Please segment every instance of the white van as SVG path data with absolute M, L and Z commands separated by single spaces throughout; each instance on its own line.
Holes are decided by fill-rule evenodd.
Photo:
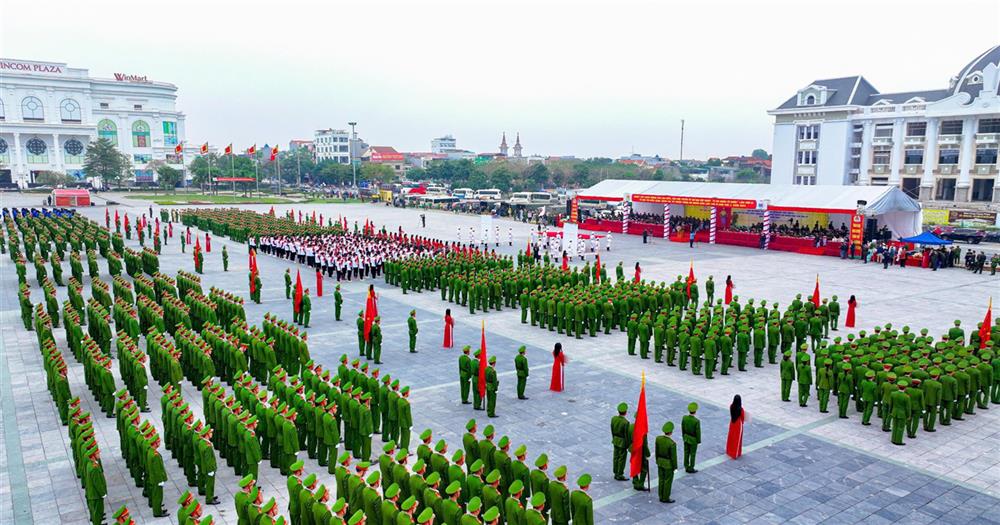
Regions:
M 474 197 L 475 192 L 470 188 L 459 188 L 452 191 L 452 196 L 462 199 L 469 199 Z
M 486 200 L 497 201 L 502 199 L 502 192 L 498 189 L 486 189 L 482 190 L 475 191 L 475 198 L 482 200 Z

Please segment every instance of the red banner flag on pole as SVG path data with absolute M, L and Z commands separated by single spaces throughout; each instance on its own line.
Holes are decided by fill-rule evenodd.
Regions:
M 364 338 L 366 342 L 370 340 L 370 334 L 371 328 L 377 315 L 377 303 L 374 291 L 373 285 L 370 285 L 366 305 L 364 319 Z
M 485 398 L 486 392 L 486 379 L 487 357 L 487 353 L 485 333 L 485 321 L 482 321 L 481 336 L 481 349 L 479 355 L 478 381 L 477 388 L 481 398 Z
M 532 248 L 531 243 L 532 242 L 528 241 L 526 251 L 526 256 L 529 258 L 533 257 L 532 256 Z
M 635 477 L 641 472 L 642 466 L 644 460 L 642 447 L 648 430 L 648 423 L 646 406 L 645 385 L 645 376 L 643 371 L 641 387 L 635 418 L 631 449 L 630 466 L 630 477 Z
M 817 309 L 820 305 L 820 290 L 819 277 L 817 273 L 814 291 L 811 298 L 811 301 Z
M 293 301 L 293 307 L 295 314 L 300 312 L 303 295 L 303 289 L 300 272 L 298 269 L 296 275 L 296 280 L 294 296 Z
M 202 155 L 204 155 L 208 154 L 209 150 L 209 146 L 207 142 L 201 146 L 200 151 Z
M 231 143 L 225 147 L 224 152 L 225 155 L 232 155 L 233 151 L 232 143 Z
M 980 336 L 980 341 L 979 348 L 980 350 L 986 347 L 990 339 L 991 335 L 992 313 L 992 297 L 989 300 L 989 305 L 979 332 Z
M 317 297 L 322 297 L 323 293 L 323 279 L 321 271 L 318 268 L 316 271 L 316 279 Z
M 564 251 L 562 258 L 562 271 L 567 272 L 569 271 L 568 261 L 568 257 Z
M 601 266 L 600 255 L 598 254 L 596 255 L 595 270 L 595 283 L 600 283 L 601 275 Z
M 686 288 L 686 295 L 689 300 L 691 296 L 691 287 L 695 280 L 695 276 L 693 270 L 693 261 L 691 261 L 689 269 L 689 274 L 687 279 Z

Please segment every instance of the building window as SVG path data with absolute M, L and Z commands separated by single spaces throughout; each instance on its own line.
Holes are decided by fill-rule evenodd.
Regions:
M 812 150 L 808 151 L 798 151 L 798 165 L 815 165 L 817 162 L 817 152 Z
M 796 175 L 794 178 L 794 184 L 799 185 L 816 185 L 816 175 Z
M 44 121 L 44 108 L 42 103 L 38 98 L 29 96 L 23 99 L 21 106 L 22 110 L 22 119 L 26 121 Z
M 993 178 L 986 179 L 974 179 L 973 181 L 970 199 L 973 201 L 988 202 L 992 201 L 993 193 L 995 182 Z
M 888 185 L 888 178 L 886 177 L 872 177 L 870 185 L 875 186 L 884 186 Z
M 78 139 L 70 139 L 64 143 L 65 161 L 68 164 L 82 164 L 84 160 L 84 146 Z
M 178 143 L 177 130 L 177 123 L 172 121 L 162 121 L 162 127 L 164 139 L 164 144 L 168 146 L 174 146 Z
M 81 122 L 81 110 L 79 105 L 74 99 L 64 99 L 60 105 L 60 117 L 62 122 L 66 122 L 77 123 Z
M 152 158 L 151 154 L 133 154 L 133 162 L 137 164 L 145 164 L 150 162 Z
M 105 102 L 100 102 L 99 104 L 99 108 L 102 109 L 109 109 L 109 103 Z
M 986 165 L 996 164 L 998 156 L 997 144 L 984 144 L 977 146 L 975 164 L 988 164 Z
M 148 124 L 144 121 L 140 120 L 133 123 L 132 128 L 132 143 L 133 147 L 149 147 L 149 141 L 150 133 Z
M 133 106 L 133 110 L 137 111 L 141 111 L 143 107 L 141 104 L 134 104 Z
M 938 165 L 957 165 L 959 160 L 959 150 L 955 148 L 951 148 L 945 149 L 944 148 L 939 151 L 939 158 Z
M 1000 118 L 979 119 L 978 130 L 979 133 L 1000 133 Z
M 909 148 L 904 151 L 904 164 L 909 165 L 919 165 L 923 163 L 924 153 L 923 148 Z
M 909 137 L 926 137 L 926 130 L 927 122 L 911 122 L 907 123 L 906 136 Z
M 5 119 L 5 108 L 3 103 L 1 99 L 0 102 L 0 121 L 4 121 Z
M 955 199 L 955 195 L 956 179 L 950 178 L 945 179 L 940 179 L 937 181 L 937 185 L 935 193 L 935 200 L 944 200 L 951 201 Z
M 893 124 L 890 123 L 886 124 L 876 124 L 874 132 L 874 137 L 879 138 L 891 138 L 893 135 Z
M 815 105 L 816 101 L 816 97 L 814 95 L 810 94 L 805 99 L 805 104 L 808 105 Z
M 915 199 L 919 199 L 920 178 L 903 178 L 901 188 L 905 194 Z
M 963 121 L 959 120 L 952 120 L 948 121 L 942 121 L 941 126 L 940 135 L 961 135 L 963 132 Z
M 799 140 L 815 140 L 819 138 L 819 125 L 815 124 L 811 125 L 798 125 L 798 136 Z
M 98 124 L 98 138 L 110 141 L 113 145 L 117 146 L 118 142 L 117 131 L 117 127 L 114 122 L 108 119 L 103 119 Z
M 862 143 L 863 141 L 864 127 L 860 125 L 856 125 L 853 127 L 852 140 L 853 143 Z
M 872 162 L 873 165 L 886 166 L 890 164 L 891 158 L 891 147 L 880 146 L 873 149 Z
M 27 158 L 27 162 L 33 164 L 41 164 L 48 163 L 47 146 L 41 139 L 33 138 L 26 142 Z
M 9 163 L 9 147 L 7 143 L 4 139 L 0 138 L 0 162 Z

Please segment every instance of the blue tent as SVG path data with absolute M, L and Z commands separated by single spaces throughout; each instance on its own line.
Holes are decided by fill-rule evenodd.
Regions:
M 951 245 L 953 241 L 941 239 L 929 231 L 926 231 L 916 236 L 899 239 L 903 242 L 927 245 Z

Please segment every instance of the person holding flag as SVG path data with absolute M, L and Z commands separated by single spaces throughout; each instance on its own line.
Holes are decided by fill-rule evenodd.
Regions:
M 196 243 L 193 252 L 195 271 L 199 274 L 203 274 L 203 263 L 204 257 L 201 251 L 200 240 L 196 239 Z
M 301 324 L 302 317 L 301 313 L 301 309 L 303 293 L 303 287 L 300 273 L 297 269 L 295 288 L 294 287 L 293 306 L 293 322 L 297 324 Z
M 695 275 L 693 271 L 693 260 L 689 267 L 689 274 L 686 281 L 686 297 L 689 303 L 692 298 L 692 293 L 693 291 L 694 300 L 696 304 L 698 295 Z
M 634 422 L 630 429 L 632 440 L 630 452 L 630 475 L 634 489 L 640 491 L 651 491 L 647 484 L 649 476 L 649 465 L 648 460 L 650 453 L 647 437 L 648 427 L 648 422 L 646 406 L 645 383 L 645 375 L 643 372 L 639 398 Z
M 601 265 L 600 254 L 598 253 L 596 257 L 595 265 L 593 271 L 593 279 L 595 284 L 600 284 L 601 280 L 601 271 L 602 269 Z
M 374 285 L 370 283 L 369 287 L 364 316 L 364 321 L 363 332 L 365 343 L 365 355 L 368 360 L 372 358 L 373 343 L 371 335 L 372 327 L 378 314 L 377 307 L 377 301 L 374 289 Z
M 485 321 L 482 321 L 481 336 L 481 344 L 478 354 L 477 352 L 478 364 L 477 382 L 474 399 L 474 410 L 482 410 L 483 399 L 486 397 L 486 371 L 488 367 L 485 332 Z

